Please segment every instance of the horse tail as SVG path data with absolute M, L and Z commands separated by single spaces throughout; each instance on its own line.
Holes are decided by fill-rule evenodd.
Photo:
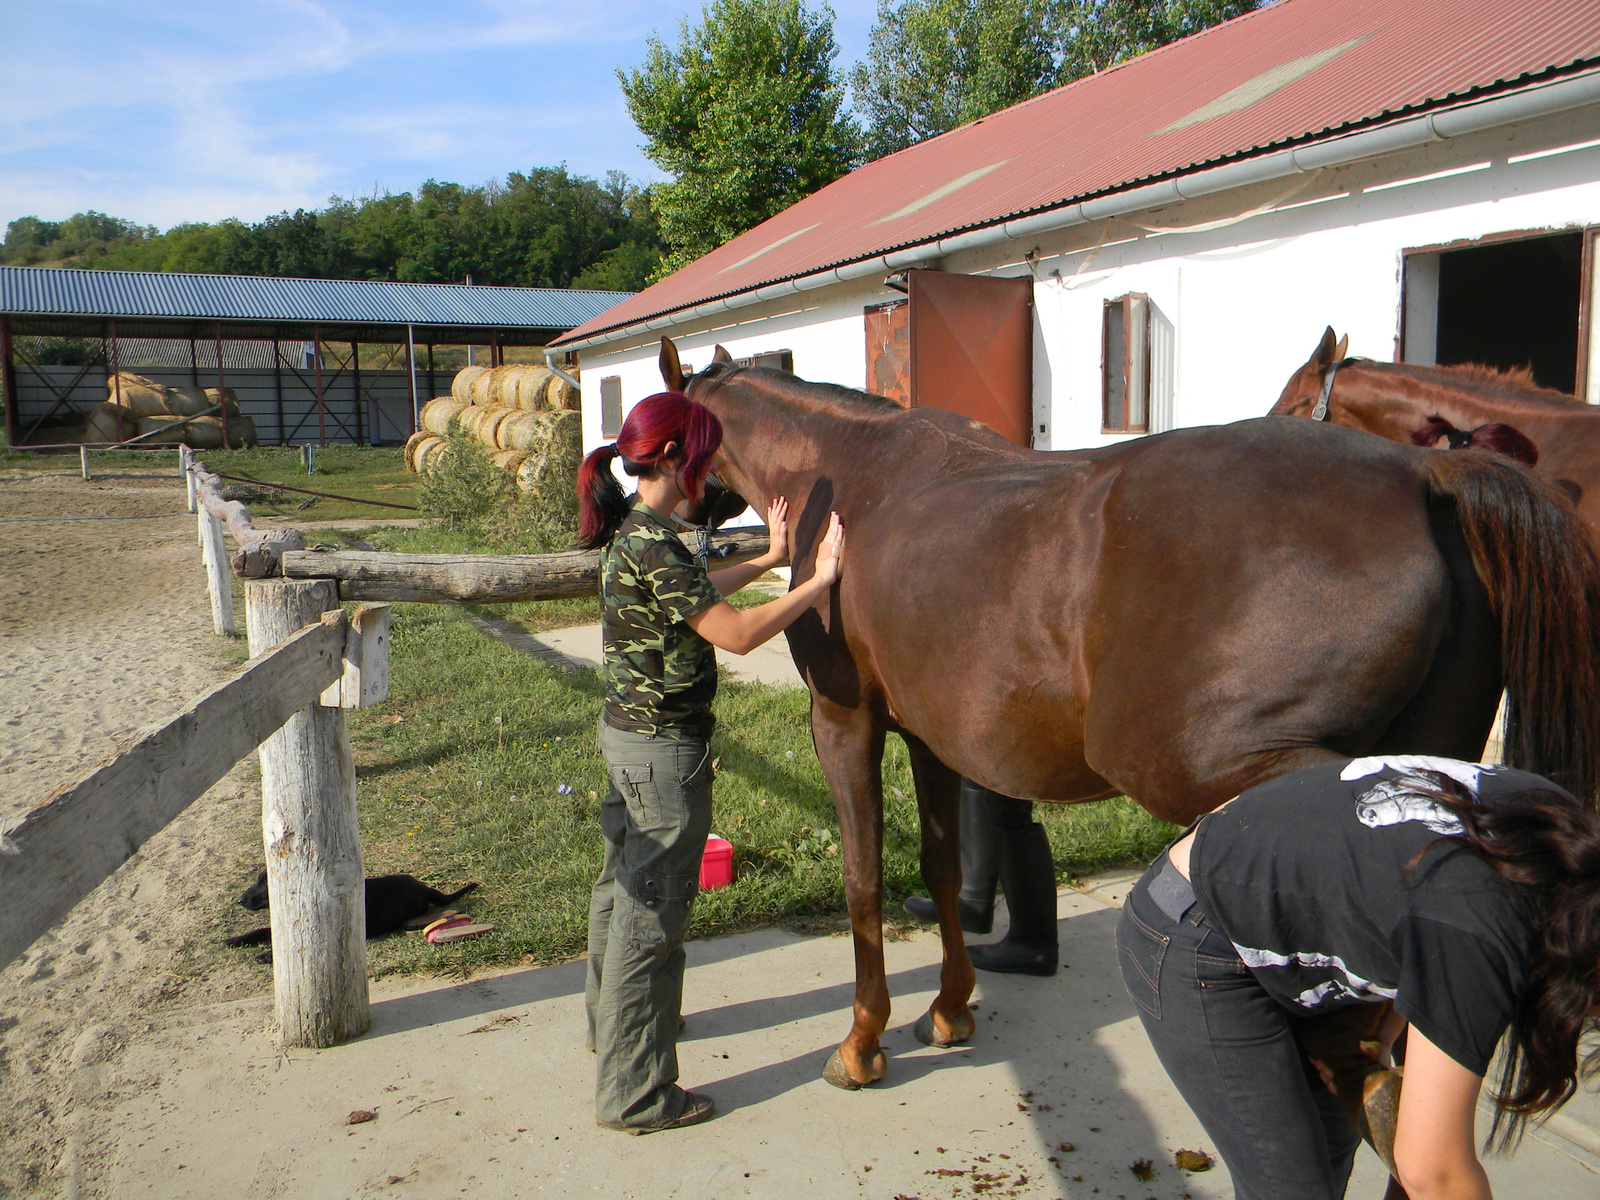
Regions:
M 1600 561 L 1588 530 L 1561 489 L 1503 456 L 1480 454 L 1426 454 L 1421 466 L 1432 497 L 1453 502 L 1457 521 L 1501 631 L 1501 668 L 1507 696 L 1506 763 L 1554 779 L 1593 810 L 1600 801 Z

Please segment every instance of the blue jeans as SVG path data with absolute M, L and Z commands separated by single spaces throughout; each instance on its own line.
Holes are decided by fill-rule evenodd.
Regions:
M 1360 1139 L 1341 1102 L 1327 1091 L 1295 1041 L 1289 1013 L 1263 990 L 1226 937 L 1216 931 L 1164 853 L 1134 887 L 1123 907 L 1116 934 L 1120 971 L 1157 1056 L 1228 1166 L 1238 1200 L 1336 1200 L 1344 1194 Z

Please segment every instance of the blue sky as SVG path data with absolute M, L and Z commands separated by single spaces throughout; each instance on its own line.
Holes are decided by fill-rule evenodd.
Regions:
M 674 42 L 680 18 L 699 16 L 700 2 L 625 0 L 194 0 L 0 0 L 0 226 L 22 214 L 57 219 L 90 208 L 158 226 L 235 216 L 251 221 L 284 209 L 321 206 L 329 196 L 410 190 L 427 177 L 477 184 L 518 169 L 560 164 L 593 177 L 618 168 L 641 180 L 659 176 L 638 151 L 640 138 L 627 115 L 613 69 L 641 62 L 652 29 Z M 834 0 L 841 66 L 864 56 L 874 0 Z

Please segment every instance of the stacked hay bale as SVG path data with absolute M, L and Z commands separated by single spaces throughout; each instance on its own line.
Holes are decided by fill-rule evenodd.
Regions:
M 171 444 L 183 443 L 197 449 L 224 448 L 223 424 L 219 415 L 201 416 L 177 428 L 167 429 L 183 419 L 225 403 L 227 418 L 227 443 L 234 447 L 259 444 L 253 420 L 241 413 L 235 392 L 231 389 L 221 392 L 214 388 L 168 387 L 141 375 L 124 371 L 108 377 L 108 399 L 91 411 L 83 438 L 89 442 L 121 442 L 138 435 L 155 434 L 147 439 L 150 443 Z
M 406 442 L 405 461 L 410 471 L 429 472 L 437 462 L 453 423 L 460 435 L 484 447 L 495 464 L 516 475 L 522 492 L 531 492 L 552 468 L 571 473 L 577 466 L 581 421 L 578 389 L 548 367 L 518 364 L 496 367 L 468 366 L 453 379 L 451 395 L 433 399 L 421 409 L 421 429 Z

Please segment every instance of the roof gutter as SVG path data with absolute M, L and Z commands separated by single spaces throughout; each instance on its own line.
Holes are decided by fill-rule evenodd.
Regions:
M 1600 102 L 1600 70 L 1336 138 L 1231 163 L 961 233 L 678 310 L 560 344 L 562 349 L 579 350 L 716 316 L 756 304 L 915 265 L 961 251 L 990 246 L 1243 187 L 1402 151 L 1569 111 Z

